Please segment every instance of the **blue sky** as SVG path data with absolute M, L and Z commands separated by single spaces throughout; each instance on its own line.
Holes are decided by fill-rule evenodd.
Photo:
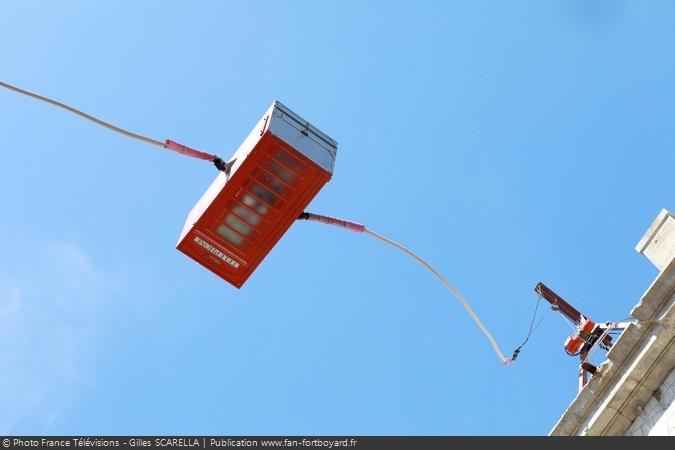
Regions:
M 436 266 L 466 296 L 507 353 L 524 338 L 536 300 L 532 287 L 541 280 L 598 322 L 624 318 L 657 273 L 633 248 L 661 208 L 673 209 L 675 82 L 675 4 L 669 1 L 558 1 L 390 2 L 27 2 L 5 3 L 0 20 L 1 80 L 56 98 L 129 129 L 159 139 L 169 138 L 228 158 L 274 99 L 280 100 L 340 142 L 334 176 L 307 210 L 353 219 L 412 248 Z M 571 330 L 564 320 L 549 313 L 515 365 L 503 367 L 459 303 L 428 273 L 405 256 L 369 237 L 304 221 L 293 226 L 240 291 L 235 289 L 173 249 L 186 215 L 217 173 L 211 165 L 121 137 L 54 108 L 6 91 L 0 92 L 2 243 L 0 258 L 0 434 L 169 434 L 546 435 L 576 394 L 576 361 L 563 353 L 562 343 Z

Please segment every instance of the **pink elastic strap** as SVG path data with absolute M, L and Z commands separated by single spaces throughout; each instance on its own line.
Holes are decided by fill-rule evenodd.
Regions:
M 362 224 L 328 216 L 319 215 L 311 213 L 307 213 L 307 220 L 315 221 L 326 224 L 342 227 L 355 232 L 359 233 L 363 233 L 365 230 L 365 226 Z
M 203 160 L 209 161 L 213 161 L 217 157 L 211 154 L 190 148 L 184 145 L 178 143 L 169 139 L 165 139 L 164 148 L 177 152 L 181 154 Z

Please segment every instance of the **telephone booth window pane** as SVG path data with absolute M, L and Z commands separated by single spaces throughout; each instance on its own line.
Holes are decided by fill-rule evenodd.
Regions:
M 303 167 L 302 163 L 295 158 L 291 156 L 286 152 L 282 151 L 277 151 L 274 156 L 279 161 L 285 166 L 292 170 L 292 171 L 296 173 L 300 173 Z
M 265 161 L 265 166 L 271 173 L 279 178 L 288 184 L 292 183 L 296 176 L 290 171 L 281 166 L 280 164 L 272 160 Z
M 277 197 L 273 193 L 256 183 L 251 183 L 251 192 L 266 203 L 272 207 L 277 201 Z
M 258 177 L 258 178 L 265 186 L 270 188 L 278 194 L 282 194 L 285 191 L 286 187 L 283 182 L 266 172 L 262 172 Z
M 242 205 L 238 203 L 231 209 L 235 214 L 240 217 L 253 226 L 258 225 L 261 219 L 260 217 L 249 209 Z
M 229 228 L 224 225 L 219 225 L 216 230 L 219 235 L 228 241 L 236 246 L 240 246 L 244 242 L 243 238 Z
M 266 205 L 254 197 L 248 194 L 244 194 L 242 198 L 242 202 L 249 207 L 258 213 L 262 215 L 266 214 L 269 209 Z
M 229 213 L 225 219 L 225 224 L 240 234 L 244 236 L 248 236 L 251 234 L 252 228 L 233 214 Z

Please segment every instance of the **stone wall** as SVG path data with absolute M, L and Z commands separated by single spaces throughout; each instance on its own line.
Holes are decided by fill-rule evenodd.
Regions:
M 664 381 L 660 387 L 648 401 L 637 417 L 626 432 L 626 435 L 633 436 L 675 436 L 675 368 Z

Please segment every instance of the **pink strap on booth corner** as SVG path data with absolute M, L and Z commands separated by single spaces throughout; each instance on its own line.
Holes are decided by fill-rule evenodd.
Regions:
M 309 220 L 331 225 L 342 227 L 355 232 L 359 233 L 363 233 L 365 230 L 365 226 L 359 223 L 336 218 L 328 216 L 320 215 L 311 213 L 307 213 L 307 220 Z
M 197 150 L 191 148 L 184 145 L 178 143 L 169 139 L 165 139 L 164 148 L 177 152 L 181 154 L 199 159 L 208 161 L 212 161 L 216 159 L 216 155 L 211 154 Z

